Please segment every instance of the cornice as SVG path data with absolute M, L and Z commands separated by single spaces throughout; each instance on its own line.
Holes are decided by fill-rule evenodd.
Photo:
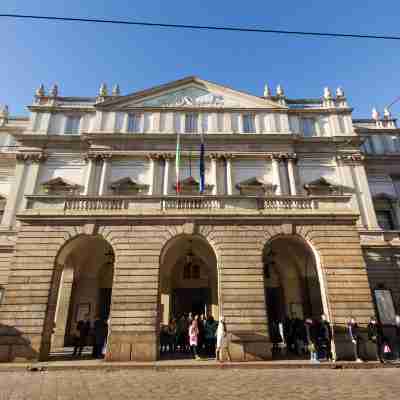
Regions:
M 42 151 L 43 152 L 22 152 L 16 153 L 16 157 L 17 161 L 28 162 L 37 163 L 41 163 L 46 161 L 48 157 L 48 154 Z

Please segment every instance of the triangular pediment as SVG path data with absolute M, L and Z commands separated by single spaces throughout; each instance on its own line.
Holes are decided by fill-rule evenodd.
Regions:
M 81 186 L 72 182 L 69 181 L 64 178 L 60 177 L 56 177 L 41 183 L 40 185 L 43 191 L 47 193 L 72 193 L 74 194 L 78 192 L 81 188 Z
M 350 193 L 354 191 L 354 189 L 336 183 L 324 177 L 321 177 L 304 185 L 304 188 L 309 195 L 323 195 L 328 194 L 337 195 L 341 195 L 345 193 Z
M 110 184 L 110 188 L 115 192 L 119 193 L 124 192 L 143 192 L 148 190 L 149 186 L 149 185 L 145 184 L 141 184 L 135 181 L 130 177 L 125 177 L 115 181 Z
M 189 77 L 183 79 L 124 96 L 115 97 L 98 104 L 97 107 L 114 109 L 112 108 L 122 109 L 149 107 L 147 108 L 248 108 L 252 109 L 257 108 L 266 109 L 286 109 L 286 107 L 272 100 L 256 96 L 221 85 L 195 77 Z
M 181 193 L 189 193 L 198 192 L 200 187 L 200 184 L 194 177 L 190 176 L 186 178 L 179 181 L 178 184 L 179 185 L 175 184 L 173 186 L 176 191 L 178 185 L 179 188 Z M 206 184 L 205 187 L 205 192 L 208 192 L 212 190 L 213 186 L 214 185 Z
M 256 194 L 260 193 L 272 195 L 276 193 L 275 192 L 277 187 L 278 186 L 268 182 L 265 182 L 262 178 L 258 177 L 252 177 L 242 181 L 236 184 L 236 188 L 240 191 L 241 194 Z

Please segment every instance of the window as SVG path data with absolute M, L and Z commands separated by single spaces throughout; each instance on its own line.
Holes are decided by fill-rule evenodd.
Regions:
M 372 137 L 364 137 L 363 142 L 361 146 L 362 151 L 366 154 L 371 154 L 374 152 L 373 149 L 373 144 L 371 138 Z
M 222 113 L 217 113 L 217 130 L 218 132 L 222 132 L 224 129 L 224 114 Z
M 138 113 L 134 113 L 136 114 L 129 114 L 128 117 L 128 132 L 137 133 L 139 133 L 141 130 L 141 119 L 142 115 Z
M 376 213 L 378 224 L 383 230 L 393 230 L 394 226 L 392 214 L 390 210 L 376 210 Z
M 5 292 L 5 288 L 0 286 L 0 305 L 1 305 L 4 299 Z
M 392 139 L 395 150 L 395 152 L 400 152 L 400 137 L 398 136 L 392 136 Z
M 185 132 L 192 133 L 194 133 L 198 131 L 198 115 L 195 113 L 187 113 L 185 116 Z
M 193 280 L 200 279 L 201 275 L 200 274 L 200 266 L 196 264 L 187 264 L 184 266 L 183 275 L 183 279 L 186 280 Z
M 243 132 L 248 133 L 254 133 L 255 131 L 255 116 L 250 114 L 247 114 L 243 115 Z
M 67 116 L 67 118 L 65 128 L 65 134 L 79 134 L 81 116 Z
M 307 137 L 311 137 L 316 135 L 315 128 L 315 120 L 312 118 L 305 118 L 301 119 L 301 128 L 304 136 Z
M 208 130 L 208 124 L 209 114 L 207 113 L 203 113 L 201 116 L 201 122 L 202 132 L 207 132 Z

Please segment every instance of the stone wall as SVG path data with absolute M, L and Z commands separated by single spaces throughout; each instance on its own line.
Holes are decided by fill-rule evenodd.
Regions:
M 111 330 L 107 360 L 155 360 L 158 356 L 159 294 L 159 269 L 160 253 L 169 240 L 181 234 L 200 234 L 210 243 L 217 256 L 219 275 L 220 307 L 232 337 L 230 348 L 233 360 L 264 359 L 270 357 L 270 349 L 264 291 L 262 253 L 265 243 L 278 235 L 295 235 L 312 246 L 320 262 L 319 270 L 325 308 L 335 326 L 338 354 L 344 357 L 347 350 L 341 344 L 344 339 L 343 332 L 349 315 L 356 317 L 361 324 L 365 324 L 373 309 L 367 275 L 358 235 L 353 220 L 339 222 L 332 220 L 306 222 L 291 220 L 281 221 L 262 219 L 251 221 L 243 219 L 239 220 L 188 220 L 183 217 L 175 220 L 156 221 L 104 222 L 97 225 L 80 223 L 58 225 L 54 222 L 40 222 L 23 223 L 19 232 L 4 303 L 0 312 L 0 321 L 3 331 L 0 341 L 0 360 L 45 359 L 48 355 L 61 274 L 61 270 L 55 261 L 59 250 L 66 242 L 80 234 L 101 234 L 113 247 L 115 254 L 113 294 L 111 309 Z

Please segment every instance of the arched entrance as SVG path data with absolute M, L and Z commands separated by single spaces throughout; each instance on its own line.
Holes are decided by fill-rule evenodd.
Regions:
M 183 234 L 170 240 L 164 248 L 161 254 L 160 261 L 160 331 L 162 336 L 163 329 L 174 319 L 179 322 L 183 315 L 187 317 L 191 312 L 193 316 L 213 317 L 217 321 L 219 316 L 219 305 L 217 260 L 214 251 L 208 242 L 201 235 L 191 235 Z
M 80 235 L 67 243 L 60 251 L 56 259 L 56 270 L 53 291 L 57 291 L 57 303 L 54 314 L 54 328 L 51 340 L 51 354 L 71 354 L 69 347 L 73 346 L 78 321 L 84 319 L 85 315 L 89 315 L 92 325 L 96 319 L 108 320 L 110 312 L 114 265 L 114 253 L 110 244 L 101 235 Z M 88 344 L 92 344 L 92 338 L 89 338 Z
M 311 318 L 318 321 L 323 313 L 328 314 L 323 288 L 322 276 L 320 276 L 318 262 L 310 245 L 301 238 L 295 235 L 281 235 L 268 242 L 265 246 L 263 254 L 265 292 L 271 338 L 275 333 L 271 332 L 277 329 L 277 324 L 282 323 L 286 335 L 286 329 L 291 330 L 286 325 L 296 320 L 295 324 L 302 324 L 305 318 Z

